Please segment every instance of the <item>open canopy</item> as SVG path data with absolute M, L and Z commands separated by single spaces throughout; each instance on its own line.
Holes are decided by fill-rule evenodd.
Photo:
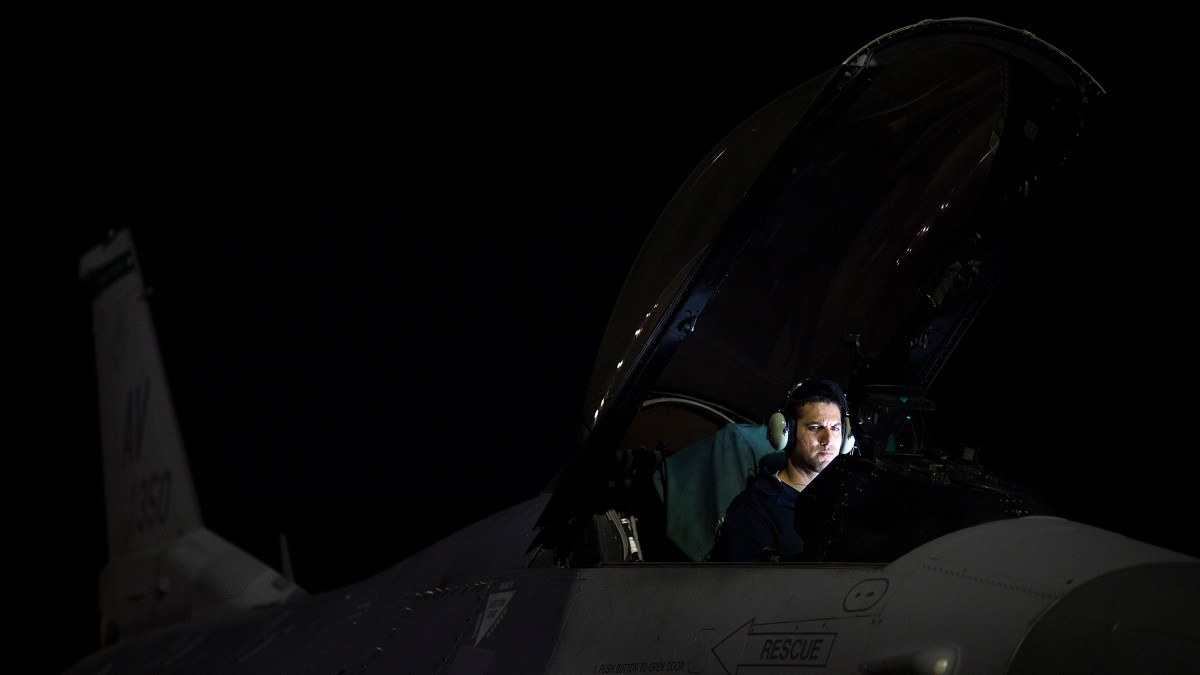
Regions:
M 693 172 L 666 208 L 638 256 L 610 320 L 586 394 L 581 452 L 559 477 L 542 525 L 554 529 L 607 507 L 630 450 L 650 451 L 654 464 L 726 423 L 761 423 L 792 384 L 805 377 L 824 377 L 841 383 L 849 397 L 862 455 L 870 458 L 904 441 L 895 424 L 911 424 L 912 416 L 895 411 L 929 409 L 925 394 L 1022 244 L 1038 227 L 1036 220 L 1092 120 L 1105 91 L 1070 58 L 1031 34 L 988 21 L 966 18 L 923 22 L 881 36 L 842 63 L 782 96 L 730 133 Z M 658 403 L 686 401 L 687 415 L 664 415 Z

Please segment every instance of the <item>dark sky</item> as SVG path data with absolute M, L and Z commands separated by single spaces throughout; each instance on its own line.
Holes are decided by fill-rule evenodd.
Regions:
M 133 227 L 181 424 L 208 527 L 271 564 L 278 564 L 278 533 L 287 533 L 297 582 L 314 592 L 332 589 L 378 571 L 472 520 L 536 493 L 574 449 L 584 387 L 613 302 L 645 234 L 691 169 L 737 124 L 778 96 L 841 61 L 875 37 L 931 15 L 890 11 L 862 17 L 780 22 L 779 16 L 646 27 L 641 35 L 612 27 L 470 31 L 407 25 L 393 32 L 353 25 L 295 30 L 277 26 L 87 39 L 45 91 L 46 149 L 38 163 L 54 185 L 43 197 L 35 298 L 52 297 L 37 306 L 35 348 L 54 347 L 31 391 L 29 416 L 51 442 L 29 454 L 58 506 L 30 517 L 48 564 L 33 563 L 56 602 L 32 611 L 65 645 L 51 671 L 60 670 L 96 645 L 95 577 L 105 557 L 89 306 L 76 281 L 78 258 L 108 227 Z M 1055 231 L 1039 238 L 962 347 L 980 366 L 968 376 L 995 382 L 984 399 L 988 431 L 1070 482 L 1089 487 L 1073 508 L 1148 540 L 1197 553 L 1195 544 L 1159 521 L 1185 508 L 1174 445 L 1182 444 L 1167 378 L 1186 369 L 1180 322 L 1182 251 L 1170 242 L 1180 194 L 1161 156 L 1175 142 L 1157 108 L 1164 95 L 1146 52 L 1158 39 L 1118 16 L 1076 21 L 1014 11 L 976 14 L 1032 31 L 1081 63 L 1111 94 L 1105 120 L 1064 192 L 1076 206 Z

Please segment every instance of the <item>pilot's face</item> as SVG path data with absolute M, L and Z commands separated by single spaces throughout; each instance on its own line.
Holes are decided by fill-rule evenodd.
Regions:
M 840 410 L 837 405 L 825 402 L 809 402 L 796 409 L 796 423 L 797 437 L 791 460 L 799 467 L 814 472 L 819 472 L 840 454 L 843 430 Z

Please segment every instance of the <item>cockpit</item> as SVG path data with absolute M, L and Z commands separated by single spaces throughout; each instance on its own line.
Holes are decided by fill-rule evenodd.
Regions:
M 972 447 L 936 437 L 936 379 L 1027 238 L 1091 122 L 1104 91 L 1067 56 L 1035 37 L 992 22 L 965 19 L 917 23 L 871 42 L 839 65 L 778 98 L 729 134 L 699 165 L 666 207 L 635 262 L 611 318 L 586 392 L 581 451 L 555 480 L 538 543 L 558 565 L 581 566 L 619 562 L 703 562 L 730 494 L 765 463 L 779 460 L 760 429 L 782 393 L 805 376 L 837 381 L 847 393 L 857 447 L 831 464 L 803 493 L 798 523 L 816 562 L 882 562 L 948 531 L 976 522 L 1038 512 L 1038 501 L 1022 487 L 986 468 Z

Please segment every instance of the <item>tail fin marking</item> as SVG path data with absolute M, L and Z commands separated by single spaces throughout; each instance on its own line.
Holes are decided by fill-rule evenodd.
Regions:
M 80 277 L 92 290 L 93 321 L 109 562 L 100 575 L 101 644 L 207 612 L 274 604 L 306 593 L 273 569 L 203 527 L 198 499 L 179 427 L 132 237 L 128 230 L 120 230 L 80 258 Z

